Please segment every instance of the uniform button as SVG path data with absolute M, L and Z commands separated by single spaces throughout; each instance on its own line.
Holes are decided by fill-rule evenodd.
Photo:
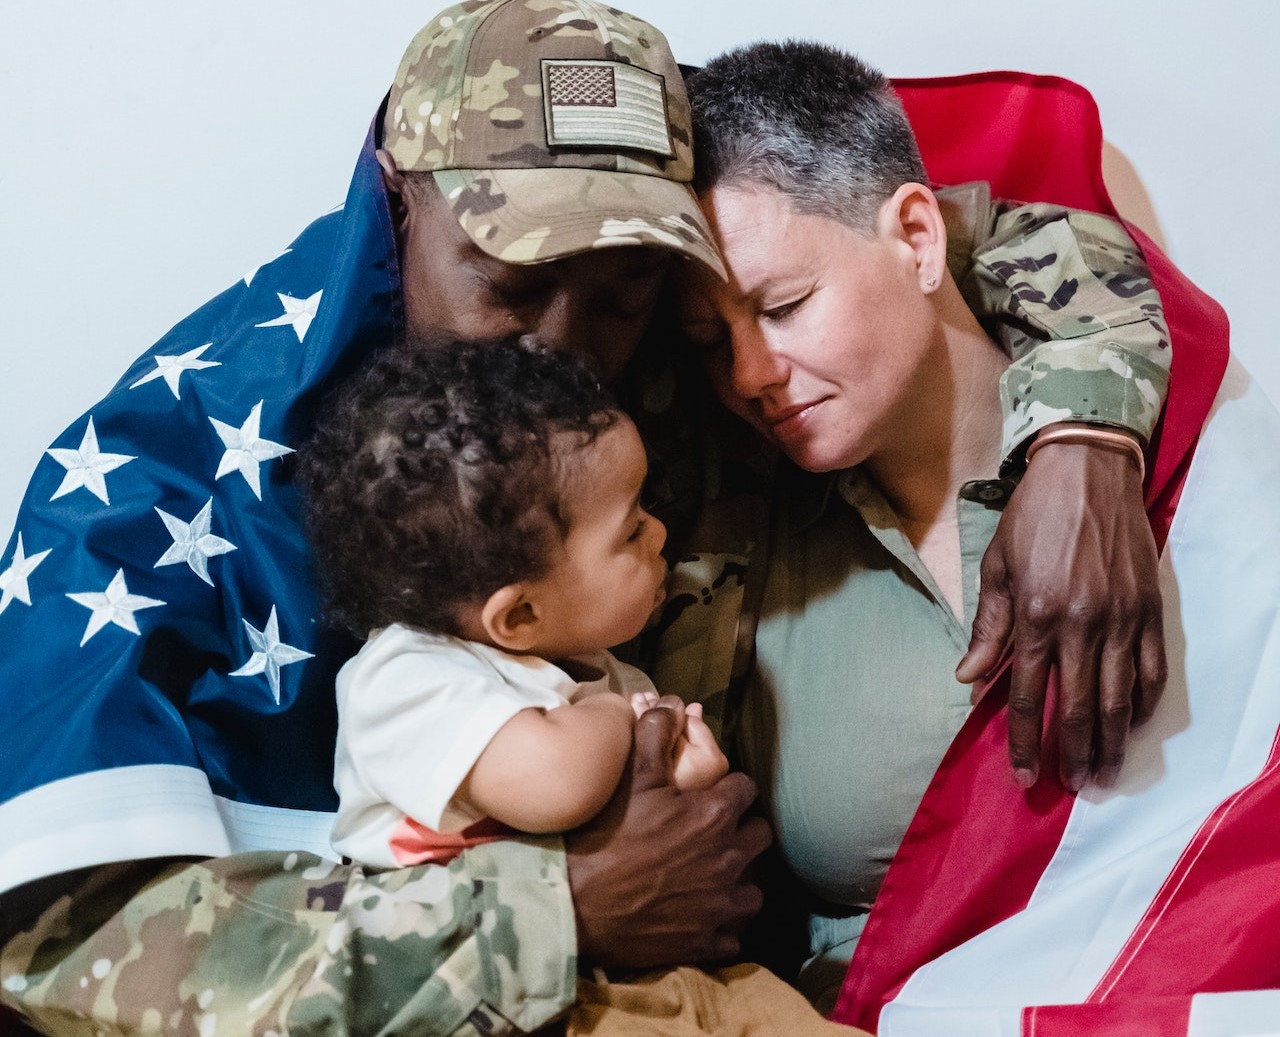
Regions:
M 959 492 L 961 498 L 990 506 L 1001 507 L 1007 502 L 1016 485 L 1011 480 L 1003 479 L 993 480 L 973 480 L 962 485 Z

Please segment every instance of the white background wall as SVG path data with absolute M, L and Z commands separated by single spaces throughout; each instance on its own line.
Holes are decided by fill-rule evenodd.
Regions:
M 358 147 L 406 42 L 444 0 L 273 0 L 223 0 L 218 5 L 141 0 L 8 0 L 0 6 L 0 546 L 7 540 L 27 479 L 48 444 L 115 381 L 131 360 L 188 312 L 283 247 L 307 222 L 341 201 Z M 618 0 L 665 31 L 679 60 L 695 64 L 732 44 L 791 35 L 823 39 L 855 50 L 893 76 L 939 75 L 1000 68 L 1064 75 L 1088 86 L 1099 102 L 1113 156 L 1108 173 L 1122 210 L 1165 244 L 1175 261 L 1225 306 L 1233 321 L 1235 347 L 1276 398 L 1280 398 L 1280 352 L 1272 347 L 1267 308 L 1275 306 L 1280 213 L 1274 198 L 1280 179 L 1280 60 L 1280 4 L 1267 0 L 1078 0 L 1070 3 L 956 0 Z

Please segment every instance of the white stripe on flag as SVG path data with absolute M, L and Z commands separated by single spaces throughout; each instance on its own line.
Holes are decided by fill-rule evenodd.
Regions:
M 878 1037 L 939 1037 L 1022 1037 L 1021 1008 L 1016 1006 L 986 1007 L 925 1006 L 917 1005 L 906 1006 L 890 1004 L 882 1013 L 877 1033 Z
M 0 852 L 0 892 L 45 875 L 115 861 L 177 855 L 222 856 L 231 849 L 205 774 L 192 768 L 167 765 L 144 765 L 87 773 L 41 786 L 0 805 L 0 832 L 4 833 L 4 848 Z
M 1277 1037 L 1280 1033 L 1280 991 L 1266 990 L 1196 995 L 1192 1000 L 1186 1037 Z
M 1280 573 L 1280 414 L 1238 363 L 1232 362 L 1195 455 L 1161 566 L 1170 680 L 1155 718 L 1134 731 L 1120 783 L 1113 790 L 1088 789 L 1078 797 L 1059 847 L 1025 910 L 917 971 L 880 1018 L 883 1033 L 925 1033 L 923 1029 L 885 1028 L 897 1021 L 896 1005 L 1024 1005 L 1077 1003 L 1089 996 L 1122 949 L 1191 838 L 1218 805 L 1258 776 L 1280 727 L 1280 634 L 1275 625 Z
M 226 826 L 233 854 L 255 850 L 306 851 L 331 860 L 338 860 L 329 839 L 335 815 L 331 813 L 244 804 L 218 796 L 215 800 L 220 814 Z
M 302 850 L 333 858 L 328 838 L 333 814 L 240 804 L 213 795 L 205 774 L 193 768 L 170 765 L 139 765 L 83 774 L 47 784 L 0 805 L 0 831 L 4 837 L 0 855 L 0 893 L 49 874 L 110 862 L 168 856 L 219 856 L 251 850 Z

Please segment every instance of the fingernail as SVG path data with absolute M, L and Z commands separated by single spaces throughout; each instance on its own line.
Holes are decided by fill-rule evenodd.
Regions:
M 1120 768 L 1118 765 L 1109 765 L 1100 768 L 1095 778 L 1098 785 L 1108 788 L 1112 787 L 1118 779 Z
M 1036 771 L 1028 768 L 1014 768 L 1014 783 L 1020 788 L 1025 790 L 1030 788 L 1036 783 L 1037 777 Z

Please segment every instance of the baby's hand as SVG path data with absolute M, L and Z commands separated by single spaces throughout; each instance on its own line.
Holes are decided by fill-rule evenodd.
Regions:
M 630 700 L 632 708 L 637 719 L 650 709 L 658 707 L 660 700 L 658 694 L 654 691 L 632 693 Z M 672 705 L 665 708 L 674 708 Z M 673 695 L 667 698 L 675 698 Z
M 637 718 L 649 709 L 662 708 L 673 710 L 683 724 L 683 730 L 676 740 L 673 750 L 672 781 L 677 788 L 683 790 L 703 789 L 711 787 L 729 771 L 728 762 L 703 718 L 703 712 L 701 703 L 686 704 L 676 696 L 658 696 L 655 691 L 632 695 L 631 704 Z
M 709 788 L 727 774 L 729 767 L 728 761 L 703 718 L 703 708 L 700 702 L 685 705 L 685 725 L 683 733 L 677 740 L 673 780 L 677 788 L 684 790 Z

